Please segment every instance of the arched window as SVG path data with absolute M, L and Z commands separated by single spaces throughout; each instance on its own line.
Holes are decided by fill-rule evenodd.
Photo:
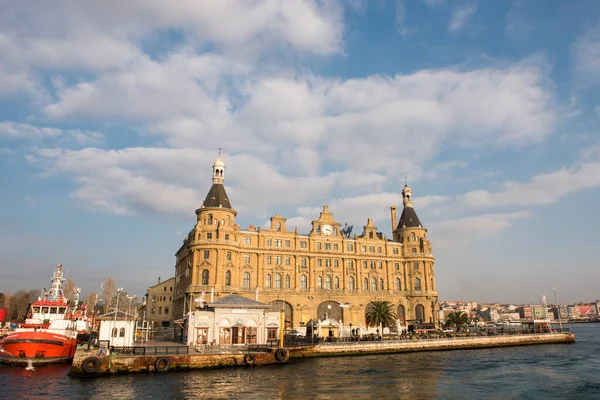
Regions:
M 117 337 L 118 330 L 115 326 L 112 330 L 111 335 L 113 337 Z
M 227 270 L 225 276 L 225 285 L 227 286 L 231 286 L 231 271 L 229 270 Z
M 306 290 L 307 288 L 307 278 L 305 274 L 301 275 L 300 280 L 301 289 Z
M 290 288 L 291 286 L 291 280 L 290 275 L 286 275 L 285 280 L 285 286 L 286 288 Z
M 162 306 L 159 306 L 158 310 L 158 314 L 162 314 Z
M 369 290 L 368 278 L 365 277 L 364 279 L 363 286 L 363 290 Z
M 415 278 L 414 285 L 414 290 L 416 291 L 420 291 L 421 289 L 421 282 L 420 278 Z
M 377 279 L 373 277 L 372 279 L 371 277 L 371 290 L 375 291 L 376 289 L 377 291 Z
M 373 239 L 373 233 L 371 230 L 369 233 L 369 239 Z
M 347 263 L 348 268 L 353 268 L 353 260 L 348 260 Z
M 382 278 L 380 278 L 380 290 L 385 290 L 384 279 Z
M 416 241 L 416 236 L 414 232 L 412 232 L 410 238 L 411 236 L 411 240 L 412 242 Z
M 281 224 L 282 223 L 278 222 L 276 224 L 276 231 L 279 232 L 281 231 Z
M 321 276 L 318 276 L 317 281 L 317 287 L 318 289 L 322 289 L 323 285 L 323 281 Z
M 336 226 L 333 230 L 333 234 L 334 236 L 338 236 L 338 230 Z
M 213 223 L 213 216 L 214 215 L 210 214 L 208 216 L 208 225 L 212 225 Z
M 326 289 L 331 289 L 332 287 L 331 288 L 332 281 L 331 276 L 327 275 L 329 276 L 326 276 Z
M 120 328 L 119 337 L 125 337 L 125 328 L 123 327 Z
M 224 226 L 225 224 L 225 219 L 222 219 L 221 222 L 221 226 Z
M 355 289 L 355 280 L 353 276 L 350 276 L 348 282 L 348 288 L 350 291 L 354 291 Z
M 267 274 L 266 277 L 266 282 L 265 287 L 270 288 L 272 283 L 272 276 L 269 274 Z
M 416 261 L 414 262 L 413 263 L 413 269 L 415 270 L 419 270 L 419 263 L 420 262 Z
M 209 283 L 209 271 L 206 269 L 205 268 L 202 272 L 202 285 L 208 285 Z
M 400 291 L 402 290 L 401 287 L 401 280 L 400 278 L 396 278 L 395 283 L 395 289 L 396 291 Z
M 226 218 L 226 225 L 229 226 L 230 226 L 230 218 L 228 215 Z
M 245 272 L 243 276 L 243 287 L 246 288 L 250 288 L 250 282 L 251 284 L 250 278 L 250 274 L 249 272 Z
M 335 289 L 339 289 L 340 288 L 340 284 L 339 277 L 336 276 L 335 279 Z
M 421 323 L 425 320 L 425 313 L 424 306 L 420 304 L 417 304 L 415 308 L 415 319 Z
M 275 274 L 275 288 L 282 288 L 282 278 L 281 274 Z

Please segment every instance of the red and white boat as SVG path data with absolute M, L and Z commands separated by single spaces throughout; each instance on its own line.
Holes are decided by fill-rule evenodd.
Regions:
M 62 265 L 59 265 L 53 276 L 51 289 L 30 306 L 25 322 L 13 332 L 4 337 L 0 342 L 0 363 L 34 365 L 39 364 L 71 362 L 75 354 L 77 343 L 77 334 L 85 332 L 88 328 L 87 320 L 81 311 L 71 309 L 67 303 L 67 299 L 63 296 L 62 285 L 64 280 L 62 272 Z

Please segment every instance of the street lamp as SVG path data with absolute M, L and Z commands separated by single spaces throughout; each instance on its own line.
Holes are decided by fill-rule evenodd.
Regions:
M 131 307 L 132 299 L 138 297 L 135 295 L 127 295 L 127 297 L 129 300 L 128 314 L 131 314 Z
M 114 316 L 113 331 L 116 329 L 116 323 L 118 310 L 118 306 L 120 294 L 123 290 L 123 288 L 118 288 L 117 291 L 116 305 L 115 308 Z M 117 337 L 118 332 L 116 332 L 114 337 Z M 112 333 L 114 332 L 111 332 L 111 336 L 112 338 Z

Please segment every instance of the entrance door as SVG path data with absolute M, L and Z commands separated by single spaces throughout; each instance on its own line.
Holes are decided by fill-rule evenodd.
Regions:
M 232 327 L 232 344 L 244 344 L 245 342 L 245 328 L 243 327 Z
M 208 328 L 197 328 L 197 344 L 207 344 L 208 342 Z
M 231 338 L 230 336 L 231 332 L 231 328 L 220 328 L 219 343 L 219 344 L 224 345 L 231 344 Z

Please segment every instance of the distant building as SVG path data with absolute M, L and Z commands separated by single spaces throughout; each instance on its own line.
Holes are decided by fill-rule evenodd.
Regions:
M 171 278 L 161 282 L 160 276 L 158 279 L 158 283 L 147 290 L 147 294 L 145 320 L 154 322 L 160 324 L 166 325 L 173 320 L 173 295 L 175 278 Z
M 330 318 L 345 325 L 364 326 L 366 306 L 373 300 L 390 301 L 403 326 L 416 322 L 436 323 L 439 306 L 431 242 L 427 239 L 427 230 L 421 223 L 413 207 L 412 191 L 406 184 L 402 190 L 403 210 L 398 220 L 396 206 L 391 207 L 392 238 L 388 238 L 378 231 L 370 217 L 360 234 L 352 234 L 352 226 L 336 221 L 328 206 L 324 205 L 318 219 L 313 220 L 310 232 L 302 234 L 286 225 L 286 219 L 278 214 L 271 217 L 269 227 L 265 229 L 250 227 L 243 230 L 236 222 L 237 211 L 233 208 L 224 186 L 224 162 L 219 156 L 213 166 L 212 185 L 202 204 L 196 211 L 196 223 L 176 253 L 174 305 L 174 319 L 184 318 L 197 307 L 193 300 L 204 295 L 212 302 L 232 293 L 271 305 L 273 311 L 284 310 L 287 329 L 305 327 L 309 320 Z M 264 193 L 264 196 L 277 196 L 277 193 Z

